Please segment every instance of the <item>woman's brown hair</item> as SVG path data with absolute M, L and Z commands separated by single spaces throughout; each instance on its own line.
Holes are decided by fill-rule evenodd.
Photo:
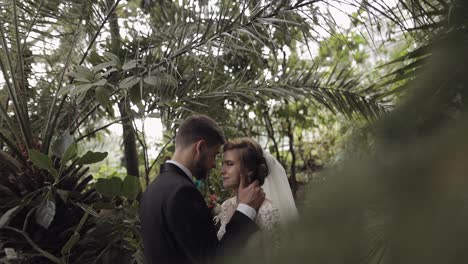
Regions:
M 223 152 L 230 150 L 239 150 L 242 171 L 248 176 L 247 179 L 249 184 L 255 180 L 258 180 L 260 185 L 263 185 L 264 181 L 268 174 L 268 168 L 263 153 L 261 146 L 255 141 L 249 138 L 237 138 L 227 142 L 223 147 Z

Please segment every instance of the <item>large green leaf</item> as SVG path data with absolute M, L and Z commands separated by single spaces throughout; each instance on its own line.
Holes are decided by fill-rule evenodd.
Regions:
M 100 79 L 94 83 L 92 84 L 95 86 L 102 86 L 106 84 L 107 82 L 107 80 L 105 79 Z
M 36 166 L 42 169 L 49 170 L 53 169 L 53 166 L 52 161 L 47 155 L 40 152 L 34 149 L 30 149 L 28 152 L 29 154 L 29 158 L 33 163 Z
M 140 183 L 138 177 L 137 177 L 130 175 L 126 176 L 123 182 L 122 189 L 122 196 L 124 196 L 131 200 L 135 200 L 140 191 Z
M 97 87 L 95 91 L 95 95 L 97 100 L 102 106 L 107 107 L 111 105 L 111 94 L 109 90 L 105 87 L 103 86 L 99 86 L 101 87 Z
M 93 71 L 96 72 L 100 71 L 101 70 L 109 67 L 113 67 L 117 65 L 117 62 L 115 61 L 107 61 L 109 62 L 105 62 L 97 65 L 92 68 Z
M 85 204 L 81 203 L 76 203 L 76 205 L 80 207 L 84 211 L 89 214 L 96 217 L 98 216 L 97 212 L 91 207 Z
M 122 66 L 122 70 L 126 71 L 134 68 L 138 65 L 138 60 L 131 60 L 129 61 Z
M 0 229 L 7 225 L 9 222 L 16 214 L 22 207 L 23 206 L 16 206 L 10 209 L 6 212 L 0 217 Z
M 107 157 L 108 153 L 106 152 L 95 152 L 90 151 L 86 152 L 84 156 L 83 156 L 78 160 L 78 164 L 81 165 L 91 164 L 99 162 L 103 160 Z
M 121 179 L 116 177 L 113 177 L 108 179 L 102 178 L 98 179 L 95 186 L 96 191 L 103 195 L 104 196 L 108 197 L 112 197 L 121 195 L 122 184 L 122 180 Z
M 94 76 L 93 72 L 89 69 L 88 68 L 81 65 L 76 65 L 75 67 L 76 73 L 77 73 L 85 78 L 89 80 L 92 80 Z
M 69 92 L 70 96 L 75 96 L 73 95 L 81 94 L 85 93 L 95 85 L 93 84 L 80 84 L 82 85 L 77 85 Z
M 76 102 L 78 105 L 82 103 L 82 102 L 85 98 L 87 93 L 87 91 L 84 92 L 80 94 L 79 95 L 76 99 Z
M 64 255 L 68 253 L 74 245 L 78 242 L 80 238 L 80 234 L 78 233 L 74 233 L 65 244 L 62 248 L 61 250 L 61 254 Z
M 52 196 L 49 195 L 47 199 L 44 200 L 36 210 L 36 222 L 43 227 L 47 229 L 48 229 L 54 218 L 55 217 L 56 209 L 55 201 L 53 200 Z
M 61 164 L 64 165 L 74 157 L 77 155 L 77 147 L 76 143 L 72 143 L 67 149 L 63 155 L 61 160 Z
M 7 153 L 2 150 L 0 150 L 0 169 L 4 169 L 6 167 L 13 171 L 19 171 L 21 168 L 21 166 L 16 159 L 11 156 L 11 155 Z
M 59 172 L 54 168 L 52 168 L 48 170 L 50 174 L 54 177 L 55 180 L 57 180 L 59 176 Z
M 86 82 L 89 83 L 90 81 L 87 77 L 75 72 L 70 72 L 68 73 L 67 74 L 67 75 L 74 78 L 74 81 L 82 82 Z
M 138 76 L 130 76 L 121 81 L 119 85 L 120 87 L 121 88 L 128 89 L 132 87 L 138 83 L 140 83 L 139 82 L 141 78 Z
M 67 85 L 59 90 L 58 95 L 59 96 L 65 95 L 70 93 L 71 90 L 74 89 L 75 85 L 74 84 L 70 84 L 68 85 Z
M 159 87 L 161 84 L 161 80 L 156 76 L 155 76 L 151 75 L 153 76 L 148 76 L 144 78 L 144 82 L 149 85 L 154 86 L 155 86 Z
M 112 61 L 116 63 L 116 64 L 120 64 L 120 60 L 118 56 L 110 52 L 104 52 L 104 57 L 110 61 Z
M 163 84 L 166 85 L 173 87 L 176 87 L 177 85 L 177 81 L 172 75 L 165 73 L 159 73 L 158 76 Z
M 62 158 L 64 154 L 71 145 L 73 144 L 74 140 L 73 136 L 69 133 L 65 132 L 61 135 L 52 143 L 51 148 L 51 153 L 56 156 Z

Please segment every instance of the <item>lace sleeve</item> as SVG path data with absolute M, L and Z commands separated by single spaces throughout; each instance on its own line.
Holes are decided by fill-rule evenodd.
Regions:
M 221 207 L 221 211 L 218 215 L 214 217 L 214 220 L 216 225 L 220 225 L 220 227 L 217 232 L 218 240 L 221 240 L 224 235 L 226 231 L 226 226 L 232 215 L 232 209 L 234 205 L 233 204 L 232 199 L 229 199 L 222 203 Z
M 280 241 L 280 217 L 278 208 L 272 203 L 268 202 L 261 207 L 258 214 L 257 219 L 257 224 L 270 242 L 274 242 L 275 247 L 280 247 L 281 242 Z
M 269 203 L 261 207 L 258 214 L 257 219 L 258 224 L 261 229 L 268 232 L 272 231 L 276 228 L 279 223 L 280 220 L 279 211 L 271 202 L 267 202 Z

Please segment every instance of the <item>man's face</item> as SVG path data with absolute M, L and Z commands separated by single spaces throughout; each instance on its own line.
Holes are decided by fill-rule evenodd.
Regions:
M 195 165 L 195 170 L 194 177 L 201 180 L 201 179 L 205 179 L 208 177 L 209 173 L 212 168 L 216 168 L 216 157 L 219 153 L 219 152 L 221 145 L 219 144 L 209 147 L 205 144 L 200 148 L 200 152 L 198 160 L 196 160 Z

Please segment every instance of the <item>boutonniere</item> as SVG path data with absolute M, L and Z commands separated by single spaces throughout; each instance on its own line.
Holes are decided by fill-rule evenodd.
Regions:
M 206 200 L 208 208 L 209 208 L 214 216 L 218 215 L 221 211 L 221 207 L 219 203 L 218 204 L 219 198 L 214 194 L 210 194 L 208 198 Z

